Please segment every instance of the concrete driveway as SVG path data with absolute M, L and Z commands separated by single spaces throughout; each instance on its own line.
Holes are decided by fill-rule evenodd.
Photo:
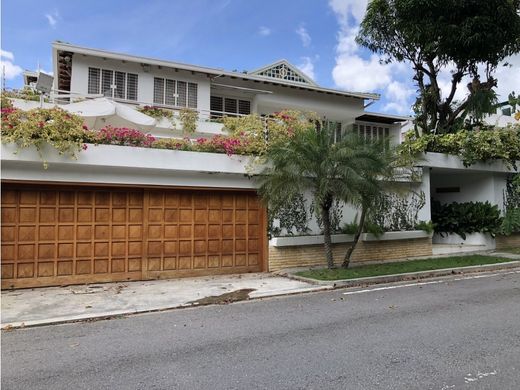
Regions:
M 113 283 L 59 287 L 52 287 L 3 291 L 1 295 L 2 328 L 48 324 L 160 310 L 209 303 L 227 302 L 246 299 L 322 290 L 328 288 L 265 273 L 248 274 L 136 282 Z

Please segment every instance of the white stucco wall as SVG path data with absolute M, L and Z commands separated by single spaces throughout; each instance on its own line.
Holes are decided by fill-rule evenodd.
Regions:
M 48 148 L 41 150 L 49 168 L 44 169 L 43 162 L 34 148 L 26 148 L 15 154 L 16 147 L 10 144 L 1 146 L 2 158 L 1 174 L 3 180 L 38 181 L 133 185 L 174 186 L 206 187 L 248 189 L 255 188 L 255 182 L 249 178 L 248 157 L 228 156 L 224 154 L 203 153 L 140 148 L 107 145 L 89 146 L 87 150 L 79 153 L 76 161 L 69 156 L 59 155 L 55 150 Z
M 475 201 L 482 202 L 489 201 L 490 203 L 498 205 L 499 209 L 503 210 L 503 191 L 505 191 L 507 174 L 496 172 L 472 172 L 455 170 L 451 172 L 442 171 L 437 173 L 434 168 L 431 173 L 431 178 L 432 198 L 444 204 L 455 202 L 466 202 Z M 441 188 L 448 188 L 459 189 L 459 192 L 453 192 L 443 193 Z
M 71 92 L 86 95 L 88 92 L 88 67 L 94 67 L 138 74 L 138 103 L 149 104 L 153 104 L 154 77 L 160 77 L 189 82 L 193 82 L 198 84 L 197 102 L 198 109 L 204 112 L 209 111 L 210 97 L 210 79 L 206 76 L 185 71 L 180 70 L 176 71 L 164 68 L 160 69 L 156 66 L 152 66 L 149 72 L 144 72 L 141 65 L 133 62 L 126 62 L 79 54 L 75 54 L 72 58 Z

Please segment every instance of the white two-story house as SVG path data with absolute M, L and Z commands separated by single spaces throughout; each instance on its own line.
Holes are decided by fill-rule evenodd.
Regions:
M 299 240 L 267 240 L 267 211 L 256 193 L 246 157 L 220 154 L 109 145 L 90 145 L 74 159 L 59 155 L 54 150 L 43 150 L 49 167 L 44 170 L 39 154 L 30 148 L 17 151 L 14 145 L 2 145 L 2 287 L 26 287 L 108 281 L 149 279 L 266 271 L 299 265 L 323 264 L 318 225 L 310 221 L 310 236 Z M 223 116 L 256 114 L 267 115 L 286 109 L 313 111 L 335 128 L 337 140 L 350 130 L 369 138 L 389 137 L 393 143 L 399 143 L 402 125 L 410 118 L 369 112 L 365 109 L 380 97 L 376 94 L 336 90 L 322 87 L 285 60 L 243 73 L 131 55 L 55 42 L 52 46 L 54 85 L 48 101 L 42 103 L 14 99 L 14 106 L 23 109 L 58 106 L 83 116 L 90 128 L 98 129 L 108 125 L 132 127 L 159 137 L 182 137 L 181 129 L 166 120 L 157 120 L 139 112 L 138 106 L 156 106 L 177 112 L 186 108 L 198 111 L 197 129 L 192 137 L 224 134 L 223 125 L 212 120 Z M 381 260 L 432 254 L 431 237 L 423 232 L 405 232 L 381 239 L 365 236 L 357 253 L 358 261 Z M 421 220 L 430 220 L 430 167 L 424 165 L 418 179 L 402 178 L 402 185 L 424 194 L 425 203 L 419 212 Z M 345 206 L 342 217 L 344 222 L 352 222 L 357 210 Z M 344 236 L 335 237 L 340 252 L 352 237 Z

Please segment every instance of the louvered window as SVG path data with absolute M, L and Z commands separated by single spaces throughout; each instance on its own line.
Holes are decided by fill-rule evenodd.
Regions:
M 154 103 L 172 106 L 181 107 L 197 108 L 198 94 L 198 85 L 195 83 L 190 83 L 183 81 L 173 80 L 155 77 L 154 80 Z
M 127 94 L 126 99 L 128 100 L 132 100 L 137 101 L 137 97 L 138 93 L 137 94 L 138 86 L 138 75 L 136 74 L 128 73 L 127 76 Z
M 88 78 L 88 94 L 102 94 L 108 97 L 130 100 L 137 100 L 138 76 L 139 75 L 105 69 L 93 68 L 89 67 Z
M 223 113 L 223 98 L 221 97 L 215 96 L 211 96 L 210 101 L 211 118 L 218 118 L 223 116 L 222 111 Z
M 160 78 L 154 78 L 154 103 L 159 104 L 164 104 L 164 79 Z
M 100 69 L 98 68 L 93 68 L 89 67 L 88 74 L 88 94 L 99 94 L 100 92 Z
M 235 113 L 235 115 L 238 111 L 238 106 L 237 101 L 236 99 L 226 98 L 225 97 L 224 104 L 224 111 L 227 113 Z
M 126 79 L 126 73 L 116 71 L 115 74 L 115 87 L 116 85 L 115 92 L 115 97 L 120 99 L 124 99 L 125 95 Z
M 390 128 L 386 127 L 364 124 L 354 124 L 353 129 L 354 133 L 358 134 L 358 135 L 366 140 L 374 140 L 372 141 L 381 140 L 385 140 L 386 145 L 389 146 L 389 142 Z
M 191 108 L 197 108 L 197 98 L 198 100 L 197 91 L 197 84 L 195 83 L 188 83 L 188 107 Z
M 238 113 L 242 115 L 249 115 L 251 111 L 251 102 L 249 101 L 243 100 L 239 100 L 238 103 Z
M 182 107 L 186 107 L 187 97 L 187 83 L 183 81 L 177 81 L 177 93 L 178 95 L 177 106 Z
M 111 89 L 113 82 L 113 73 L 115 73 L 111 70 L 102 69 L 102 73 L 101 92 L 104 96 L 111 97 L 112 95 L 112 87 Z
M 211 116 L 215 118 L 220 117 L 224 115 L 231 116 L 236 116 L 236 114 L 245 115 L 249 115 L 251 112 L 251 102 L 247 100 L 242 100 L 240 99 L 216 96 L 211 96 L 210 103 Z
M 176 96 L 176 84 L 174 80 L 168 80 L 168 79 L 164 82 L 166 82 L 165 97 L 165 102 L 163 102 L 167 105 L 175 106 L 176 104 L 175 100 Z

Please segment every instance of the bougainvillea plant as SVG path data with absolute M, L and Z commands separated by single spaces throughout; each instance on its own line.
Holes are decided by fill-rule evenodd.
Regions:
M 198 138 L 194 140 L 187 138 L 180 139 L 168 138 L 159 139 L 153 143 L 152 147 L 156 148 L 176 150 L 200 152 L 219 153 L 224 153 L 230 156 L 236 154 L 246 154 L 244 150 L 247 150 L 247 141 L 232 137 L 218 135 L 212 138 Z
M 46 145 L 50 145 L 54 148 L 62 155 L 66 154 L 75 159 L 78 152 L 85 149 L 85 140 L 88 139 L 88 133 L 81 117 L 67 112 L 59 108 L 45 109 L 36 109 L 24 111 L 13 108 L 2 109 L 1 115 L 2 125 L 1 131 L 2 137 L 2 143 L 13 143 L 17 145 L 17 151 L 23 148 L 35 147 L 44 162 L 44 167 L 47 168 L 47 163 L 43 157 L 42 150 Z
M 98 144 L 118 145 L 123 146 L 143 147 L 147 148 L 152 147 L 153 142 L 155 141 L 155 137 L 151 136 L 150 134 L 146 134 L 138 130 L 126 128 L 117 128 L 109 126 L 103 128 L 96 132 L 96 131 L 91 132 L 89 140 L 91 143 Z

